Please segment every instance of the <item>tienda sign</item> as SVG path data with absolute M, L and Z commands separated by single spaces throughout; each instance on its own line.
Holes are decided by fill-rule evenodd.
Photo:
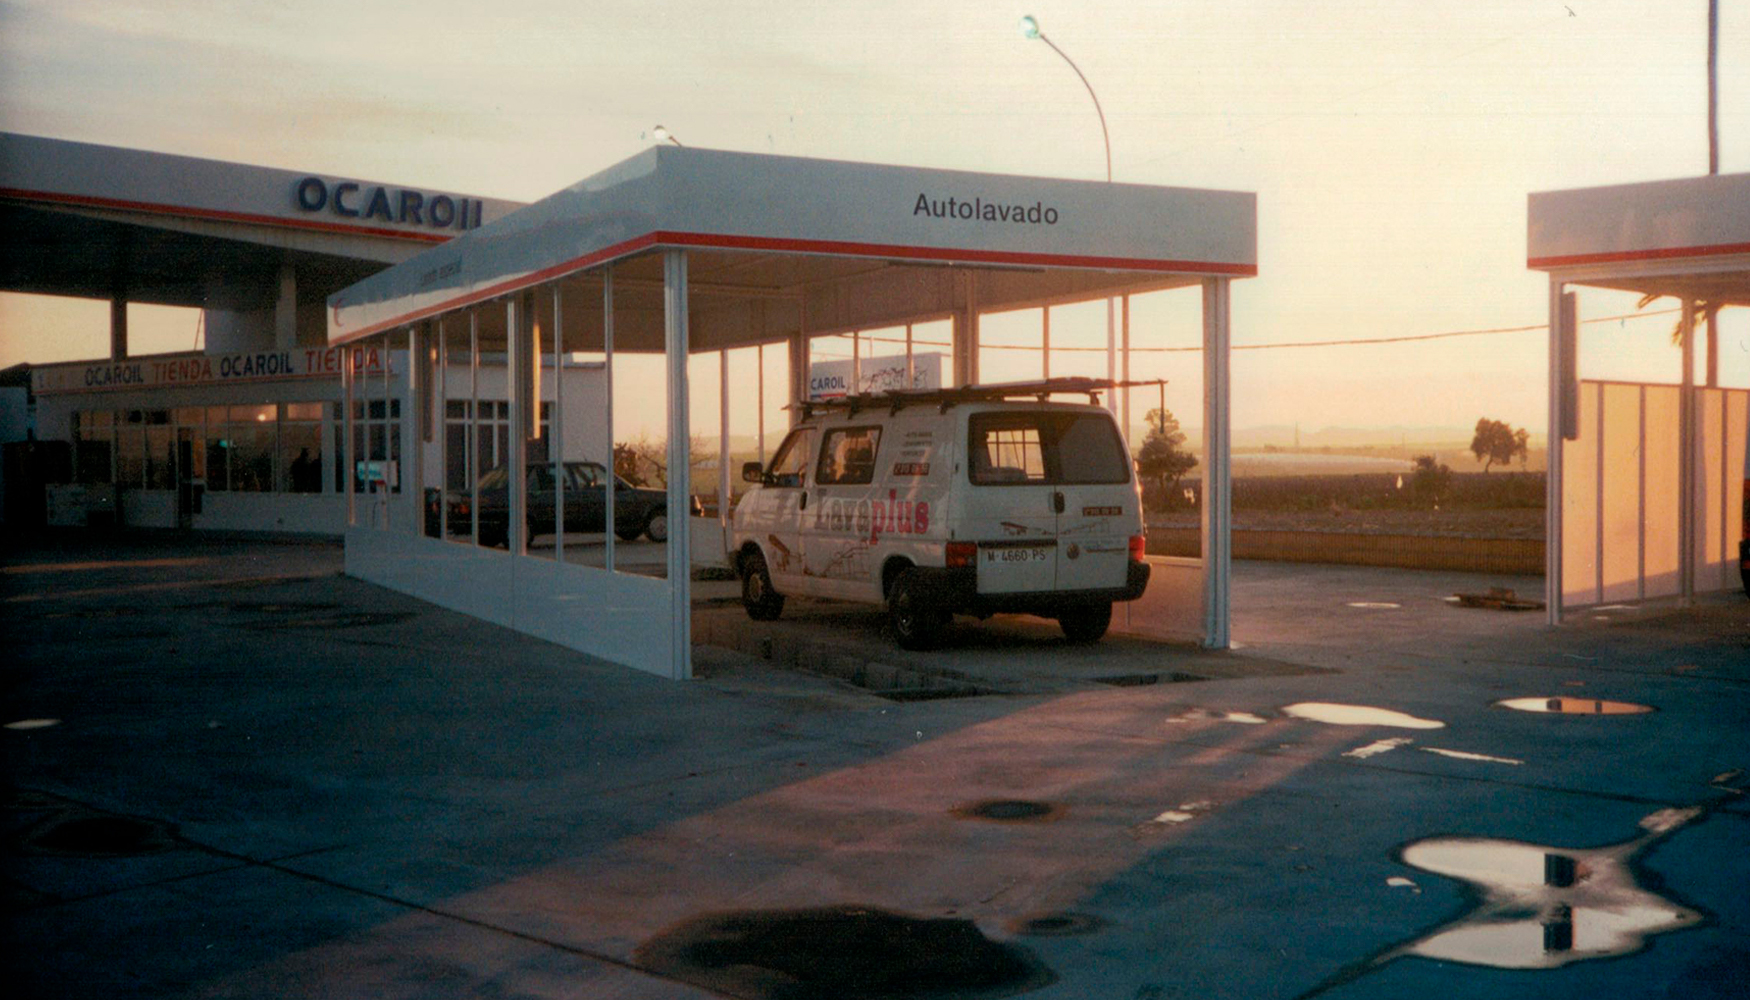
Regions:
M 206 355 L 187 355 L 143 358 L 75 365 L 46 366 L 32 371 L 32 389 L 37 394 L 71 393 L 241 383 L 275 380 L 338 377 L 346 367 L 350 356 L 353 373 L 383 375 L 388 359 L 383 349 L 333 347 Z

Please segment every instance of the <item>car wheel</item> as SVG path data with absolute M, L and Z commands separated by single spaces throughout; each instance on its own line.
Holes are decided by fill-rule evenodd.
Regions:
M 665 512 L 652 513 L 645 525 L 644 532 L 653 542 L 666 542 L 668 535 L 668 520 Z
M 1059 623 L 1066 637 L 1072 642 L 1087 643 L 1098 641 L 1108 630 L 1112 614 L 1111 604 L 1107 603 L 1078 608 L 1059 615 Z
M 641 526 L 637 528 L 619 528 L 614 531 L 617 537 L 625 541 L 631 541 L 643 533 L 644 529 Z
M 786 598 L 774 589 L 762 554 L 756 550 L 748 553 L 741 562 L 742 580 L 742 601 L 750 619 L 764 621 L 778 619 Z
M 923 650 L 932 649 L 939 645 L 952 615 L 931 604 L 922 592 L 920 576 L 915 569 L 907 569 L 895 580 L 889 595 L 889 615 L 898 645 L 906 650 Z

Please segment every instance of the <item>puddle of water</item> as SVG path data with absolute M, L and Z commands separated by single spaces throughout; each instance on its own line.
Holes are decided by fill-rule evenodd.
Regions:
M 49 728 L 60 724 L 61 720 L 50 718 L 33 718 L 19 720 L 5 724 L 4 728 L 11 730 L 25 731 Z
M 1070 911 L 1058 911 L 1022 918 L 1012 923 L 1009 928 L 1018 935 L 1059 937 L 1093 933 L 1106 927 L 1106 921 L 1096 916 Z
M 1513 841 L 1471 838 L 1438 838 L 1412 843 L 1402 850 L 1403 861 L 1419 869 L 1470 882 L 1482 897 L 1474 911 L 1379 959 L 1409 955 L 1503 968 L 1547 969 L 1582 960 L 1619 956 L 1639 950 L 1651 936 L 1699 924 L 1701 915 L 1637 885 L 1630 863 L 1636 854 L 1701 813 L 1699 809 L 1657 811 L 1639 822 L 1645 833 L 1628 841 L 1594 850 L 1574 850 Z
M 1252 713 L 1240 712 L 1219 712 L 1199 708 L 1192 709 L 1167 719 L 1167 723 L 1182 723 L 1200 721 L 1215 721 L 1253 725 L 1264 724 L 1267 720 Z
M 51 821 L 32 831 L 20 843 L 26 853 L 90 857 L 128 857 L 167 851 L 175 848 L 176 844 L 164 824 L 132 817 L 73 813 L 62 819 Z
M 1349 758 L 1364 759 L 1388 752 L 1413 742 L 1410 738 L 1399 737 L 1379 740 L 1373 743 L 1347 751 L 1342 755 Z
M 1183 683 L 1207 680 L 1206 677 L 1179 672 L 1135 674 L 1093 678 L 1099 683 L 1115 686 L 1148 686 L 1164 683 Z
M 1216 804 L 1213 800 L 1199 800 L 1190 802 L 1182 803 L 1174 809 L 1165 811 L 1153 818 L 1151 822 L 1159 824 L 1175 824 L 1187 822 L 1214 808 Z
M 1511 765 L 1522 765 L 1523 761 L 1516 759 L 1507 758 L 1477 753 L 1430 747 L 1421 747 L 1423 751 L 1455 759 Z
M 1290 716 L 1329 724 L 1381 726 L 1412 729 L 1436 729 L 1445 727 L 1445 723 L 1435 720 L 1423 719 L 1392 710 L 1366 706 L 1315 702 L 1293 704 L 1283 708 L 1283 712 Z
M 865 907 L 839 906 L 814 909 L 747 911 L 706 916 L 680 924 L 645 942 L 634 952 L 634 961 L 645 969 L 728 995 L 765 1000 L 836 1000 L 847 997 L 917 998 L 936 997 L 997 998 L 1030 991 L 1055 981 L 1053 974 L 1020 946 L 990 941 L 971 920 L 918 918 Z
M 1496 705 L 1514 710 L 1538 713 L 1593 715 L 1640 714 L 1653 711 L 1651 706 L 1625 702 L 1569 697 L 1527 697 L 1497 701 Z
M 1347 607 L 1362 609 L 1397 609 L 1401 608 L 1401 604 L 1393 602 L 1378 602 L 1356 601 L 1354 602 L 1347 602 Z
M 973 803 L 955 808 L 950 812 L 958 818 L 990 820 L 1002 822 L 1015 822 L 1038 821 L 1058 818 L 1062 813 L 1062 808 L 1048 803 L 1026 800 L 1015 800 L 997 799 Z

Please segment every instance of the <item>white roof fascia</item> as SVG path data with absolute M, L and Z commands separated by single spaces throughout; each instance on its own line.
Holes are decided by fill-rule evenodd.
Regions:
M 1051 267 L 1242 277 L 1256 275 L 1256 196 L 1248 193 L 1023 177 L 656 146 L 545 199 L 351 286 L 329 299 L 329 341 L 343 342 L 399 326 L 658 246 L 753 250 L 780 253 L 863 256 L 923 262 Z
M 1528 200 L 1528 268 L 1570 275 L 1585 273 L 1603 275 L 1692 273 L 1743 268 L 1743 257 L 1750 254 L 1750 174 L 1731 174 L 1605 187 L 1533 193 Z

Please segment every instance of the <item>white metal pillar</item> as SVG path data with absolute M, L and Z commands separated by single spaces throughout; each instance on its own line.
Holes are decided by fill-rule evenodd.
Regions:
M 1231 644 L 1230 629 L 1231 562 L 1230 283 L 1228 278 L 1207 278 L 1203 280 L 1204 491 L 1201 521 L 1203 578 L 1203 645 L 1207 648 L 1226 648 Z
M 424 476 L 425 400 L 429 374 L 426 364 L 426 337 L 422 335 L 420 325 L 408 326 L 406 341 L 408 364 L 404 387 L 401 464 L 406 467 L 400 474 L 402 490 L 401 504 L 404 512 L 411 512 L 407 518 L 409 532 L 417 536 L 423 533 L 422 497 L 425 484 Z
M 728 349 L 719 350 L 720 365 L 719 380 L 720 411 L 719 415 L 720 425 L 718 463 L 718 523 L 723 549 L 727 552 L 730 520 L 730 504 L 732 493 L 730 473 L 730 383 Z
M 437 377 L 433 419 L 437 422 L 433 432 L 437 442 L 438 466 L 438 540 L 447 541 L 449 537 L 449 522 L 448 517 L 449 501 L 448 480 L 449 444 L 448 397 L 449 388 L 447 375 L 449 362 L 448 333 L 443 319 L 438 319 L 435 326 L 437 340 L 436 369 Z
M 1563 471 L 1566 398 L 1564 372 L 1573 360 L 1566 357 L 1568 349 L 1562 322 L 1563 281 L 1551 277 L 1548 304 L 1548 416 L 1546 480 L 1545 602 L 1547 624 L 1560 625 L 1562 612 L 1563 534 Z
M 690 611 L 690 471 L 689 464 L 690 418 L 688 370 L 689 353 L 687 259 L 685 250 L 665 250 L 664 255 L 664 318 L 669 410 L 668 433 L 668 577 L 671 602 L 671 678 L 678 680 L 692 679 Z
M 1679 334 L 1682 340 L 1679 436 L 1679 473 L 1680 477 L 1678 534 L 1680 550 L 1679 567 L 1681 605 L 1689 606 L 1695 595 L 1697 527 L 1696 506 L 1701 493 L 1699 480 L 1706 463 L 1698 461 L 1697 449 L 1700 438 L 1697 432 L 1700 415 L 1694 376 L 1695 350 L 1694 342 L 1695 314 L 1693 299 L 1686 297 L 1682 303 Z
M 342 363 L 342 476 L 345 495 L 346 523 L 349 528 L 357 525 L 356 496 L 354 485 L 356 477 L 356 459 L 353 441 L 355 432 L 353 419 L 355 364 L 358 357 L 358 348 L 349 345 L 343 348 Z
M 565 513 L 566 509 L 563 443 L 564 407 L 564 358 L 562 350 L 563 333 L 561 292 L 559 282 L 554 282 L 552 286 L 553 385 L 554 401 L 553 414 L 550 422 L 548 443 L 555 482 L 555 562 L 564 563 Z
M 603 271 L 603 315 L 605 407 L 604 417 L 609 445 L 608 476 L 605 484 L 604 513 L 605 521 L 604 568 L 612 573 L 615 563 L 616 519 L 615 505 L 618 480 L 613 466 L 614 430 L 614 293 L 613 270 L 611 264 Z
M 530 346 L 527 334 L 528 320 L 522 294 L 506 299 L 506 377 L 509 399 L 509 475 L 506 536 L 507 549 L 514 554 L 526 554 L 527 538 L 526 514 L 528 417 L 530 381 L 527 370 L 530 363 Z

